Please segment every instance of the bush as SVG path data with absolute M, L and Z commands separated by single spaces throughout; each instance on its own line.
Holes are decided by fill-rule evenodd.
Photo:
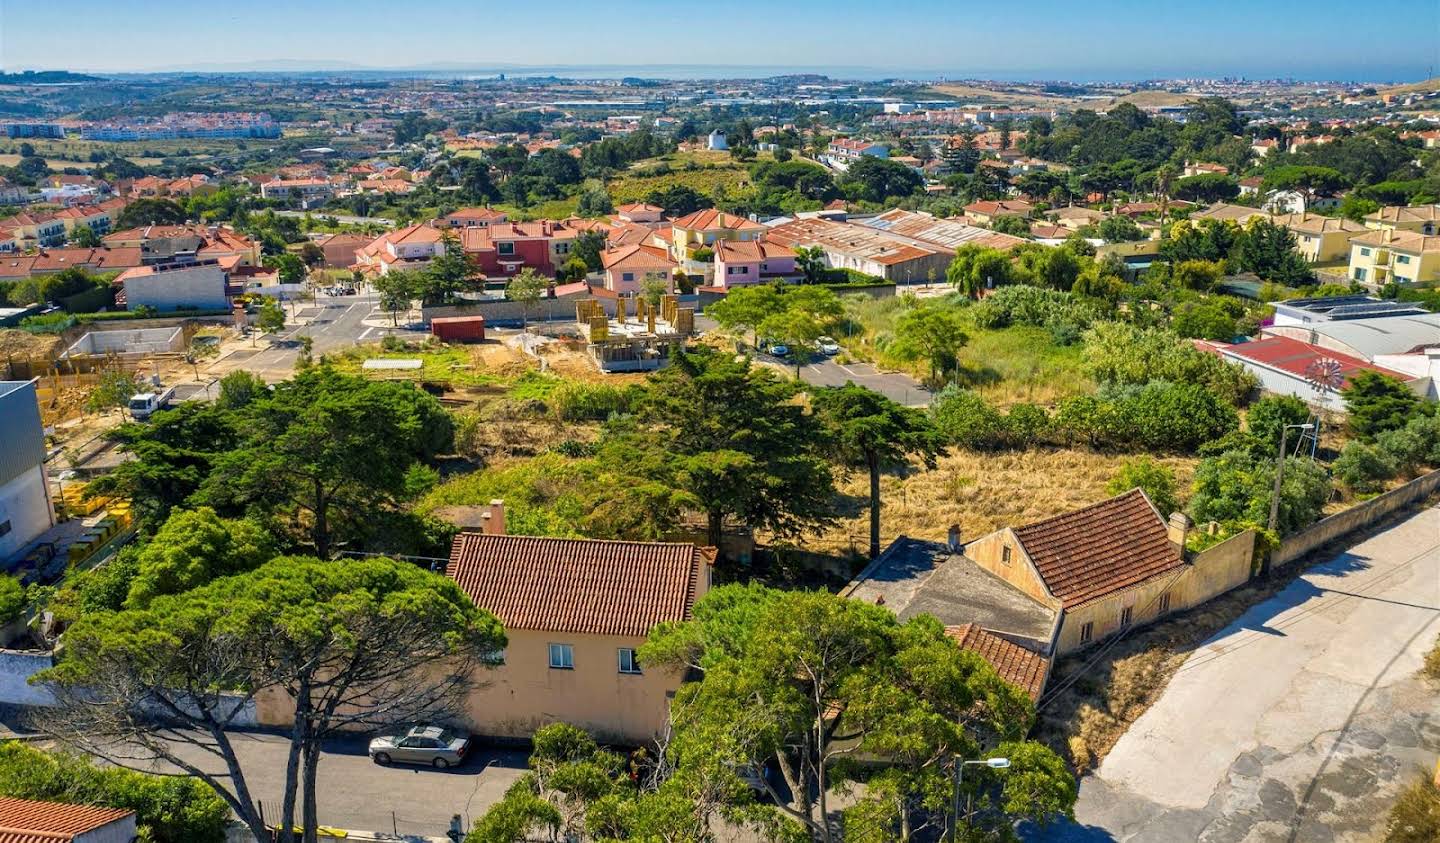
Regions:
M 1084 355 L 1087 372 L 1097 381 L 1124 384 L 1142 384 L 1157 380 L 1190 384 L 1202 384 L 1228 403 L 1237 404 L 1258 386 L 1258 380 L 1241 366 L 1228 363 L 1216 355 L 1201 351 L 1171 331 L 1113 322 L 1098 322 L 1086 332 Z
M 1367 494 L 1377 492 L 1383 489 L 1385 482 L 1395 477 L 1399 470 L 1393 458 L 1376 446 L 1358 441 L 1351 441 L 1345 446 L 1332 466 L 1337 481 L 1351 492 L 1357 494 Z
M 8 624 L 20 617 L 26 604 L 24 588 L 15 577 L 0 575 L 0 625 Z
M 1341 392 L 1347 406 L 1349 427 L 1356 435 L 1368 441 L 1383 432 L 1404 427 L 1414 416 L 1431 414 L 1432 408 L 1424 404 L 1418 396 L 1399 380 L 1373 371 L 1361 371 L 1349 378 L 1349 383 Z
M 1440 441 L 1433 437 L 1438 432 L 1425 430 L 1426 425 L 1417 425 L 1416 422 L 1433 421 L 1432 417 L 1423 417 L 1412 420 L 1405 428 L 1383 432 L 1375 440 L 1376 449 L 1395 465 L 1397 472 L 1412 477 L 1429 459 L 1432 447 L 1440 447 Z
M 1176 493 L 1174 474 L 1169 468 L 1145 456 L 1125 462 L 1107 485 L 1106 490 L 1111 496 L 1122 494 L 1134 488 L 1141 488 L 1164 518 L 1179 509 Z
M 1408 787 L 1404 790 L 1391 810 L 1385 837 L 1386 843 L 1432 843 L 1440 838 L 1440 791 L 1427 776 L 1421 775 Z
M 988 329 L 996 329 L 1017 325 L 1048 327 L 1054 324 L 1070 326 L 1078 333 L 1089 327 L 1099 315 L 1094 307 L 1079 300 L 1071 293 L 1021 284 L 1000 287 L 970 310 L 976 327 Z
M 975 450 L 992 450 L 1004 447 L 1010 442 L 1009 431 L 1006 417 L 977 394 L 951 384 L 935 397 L 930 408 L 931 417 L 938 431 L 951 443 Z
M 1137 387 L 1106 386 L 1097 395 L 1073 397 L 1062 402 L 1056 414 L 1054 426 L 1069 441 L 1082 440 L 1097 448 L 1133 448 L 1191 453 L 1206 443 L 1223 438 L 1238 429 L 1238 417 L 1234 409 L 1204 387 L 1194 384 L 1174 384 L 1157 381 Z
M 211 508 L 203 507 L 194 511 L 176 510 L 140 550 L 136 559 L 136 573 L 125 602 L 126 607 L 144 607 L 156 596 L 179 593 L 204 585 L 216 578 L 249 571 L 269 560 L 278 553 L 270 534 L 253 521 L 220 519 Z
M 1026 448 L 1041 444 L 1047 436 L 1051 427 L 1051 420 L 1045 409 L 1037 405 L 1026 403 L 1019 403 L 1011 407 L 1006 417 L 1007 432 L 1011 443 L 1014 447 Z
M 1247 413 L 1246 422 L 1247 431 L 1258 440 L 1262 448 L 1267 446 L 1273 451 L 1278 449 L 1282 429 L 1287 426 L 1308 423 L 1312 417 L 1312 410 L 1298 397 L 1286 395 L 1265 395 L 1252 403 Z M 1286 441 L 1293 442 L 1298 431 L 1292 431 Z
M 641 388 L 636 386 L 620 387 L 604 384 L 594 384 L 575 382 L 564 382 L 549 395 L 549 403 L 557 418 L 563 421 L 605 421 L 613 415 L 630 413 L 641 393 Z
M 1273 487 L 1275 464 L 1273 459 L 1257 459 L 1248 452 L 1236 450 L 1202 460 L 1196 470 L 1189 507 L 1190 515 L 1199 523 L 1214 521 L 1227 525 L 1267 527 Z M 1282 483 L 1277 528 L 1282 537 L 1316 522 L 1330 494 L 1330 484 L 1325 469 L 1313 460 L 1305 457 L 1287 458 Z
M 124 769 L 94 766 L 81 757 L 63 753 L 50 753 L 13 741 L 0 744 L 0 794 L 15 798 L 58 801 L 134 810 L 141 838 L 161 843 L 222 843 L 230 820 L 230 808 L 207 786 L 193 778 L 150 775 Z
M 1182 337 L 1230 342 L 1237 336 L 1237 320 L 1218 305 L 1206 302 L 1186 302 L 1176 309 L 1172 322 L 1173 330 Z

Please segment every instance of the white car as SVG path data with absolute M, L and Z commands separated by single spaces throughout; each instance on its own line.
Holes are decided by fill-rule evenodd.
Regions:
M 370 757 L 377 764 L 405 763 L 432 766 L 438 769 L 444 769 L 461 764 L 470 747 L 470 737 L 466 733 L 438 726 L 421 724 L 413 726 L 399 734 L 376 737 L 369 742 L 368 753 Z
M 837 342 L 832 338 L 827 336 L 823 336 L 818 339 L 818 349 L 820 353 L 826 356 L 834 356 L 839 354 L 841 349 Z

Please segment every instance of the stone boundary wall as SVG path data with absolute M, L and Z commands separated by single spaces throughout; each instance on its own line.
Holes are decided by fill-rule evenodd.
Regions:
M 1290 563 L 1327 543 L 1370 525 L 1401 508 L 1430 495 L 1440 488 L 1440 470 L 1436 470 L 1344 511 L 1328 517 L 1303 530 L 1284 539 L 1271 555 L 1271 565 L 1276 568 Z

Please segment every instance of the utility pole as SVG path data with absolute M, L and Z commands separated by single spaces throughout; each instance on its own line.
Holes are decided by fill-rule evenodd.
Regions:
M 1268 530 L 1273 533 L 1277 531 L 1278 525 L 1279 506 L 1286 453 L 1286 437 L 1289 429 L 1298 429 L 1304 431 L 1312 430 L 1314 426 L 1313 422 L 1294 425 L 1286 425 L 1282 427 L 1277 456 L 1274 486 L 1272 492 L 1272 498 L 1268 522 Z M 1268 554 L 1262 570 L 1262 576 L 1268 574 L 1269 570 Z

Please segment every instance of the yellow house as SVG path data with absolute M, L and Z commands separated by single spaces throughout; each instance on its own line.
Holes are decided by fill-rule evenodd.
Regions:
M 1388 283 L 1407 284 L 1440 281 L 1440 235 L 1428 235 L 1401 229 L 1380 228 L 1354 237 L 1350 242 L 1349 277 L 1354 281 L 1377 288 Z
M 672 222 L 672 255 L 676 261 L 686 261 L 694 249 L 713 245 L 718 240 L 754 241 L 760 239 L 767 230 L 765 226 L 745 218 L 713 209 L 705 209 L 680 217 Z
M 1365 226 L 1341 217 L 1330 217 L 1302 212 L 1303 213 L 1278 215 L 1273 218 L 1273 223 L 1287 228 L 1296 238 L 1295 250 L 1312 263 L 1317 263 L 1346 260 L 1350 253 L 1350 239 L 1369 230 Z
M 468 725 L 479 734 L 497 737 L 526 737 L 545 724 L 564 721 L 584 728 L 600 740 L 632 745 L 647 743 L 662 734 L 667 722 L 669 700 L 684 678 L 678 674 L 646 669 L 635 654 L 653 626 L 663 622 L 689 620 L 695 602 L 709 590 L 715 550 L 690 544 L 584 540 L 505 535 L 503 502 L 492 500 L 482 532 L 463 532 L 454 540 L 447 573 L 479 606 L 490 610 L 503 622 L 508 641 L 504 652 L 493 654 L 494 666 L 480 676 L 483 684 L 471 691 L 464 704 Z
M 1377 230 L 1385 229 L 1410 231 L 1426 235 L 1440 234 L 1440 205 L 1423 205 L 1419 206 L 1386 206 L 1364 217 L 1366 227 Z

